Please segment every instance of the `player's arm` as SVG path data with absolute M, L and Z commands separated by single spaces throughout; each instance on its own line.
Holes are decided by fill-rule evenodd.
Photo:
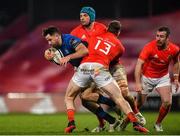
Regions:
M 141 78 L 143 66 L 146 60 L 148 59 L 151 54 L 153 47 L 152 49 L 151 45 L 147 44 L 148 45 L 145 45 L 140 54 L 136 64 L 134 76 L 135 76 L 136 90 L 137 92 L 141 92 L 143 88 L 142 87 Z
M 174 61 L 173 70 L 174 84 L 176 85 L 177 91 L 179 87 L 179 80 L 180 68 L 180 64 L 179 57 L 180 57 L 179 53 L 178 53 L 173 60 Z
M 72 59 L 82 58 L 83 57 L 87 55 L 88 54 L 88 50 L 84 44 L 83 43 L 79 43 L 76 47 L 75 49 L 75 53 L 70 54 L 63 58 L 61 58 L 60 63 L 60 65 L 64 65 Z
M 75 59 L 83 57 L 87 55 L 88 54 L 88 50 L 82 42 L 81 39 L 78 38 L 74 36 L 70 35 L 68 35 L 68 37 L 66 41 L 67 45 L 69 45 L 69 49 L 71 50 L 75 50 L 75 52 L 68 55 L 67 56 L 60 59 L 60 65 L 66 65 L 71 59 Z
M 135 74 L 133 75 L 135 75 L 136 89 L 137 92 L 141 92 L 142 90 L 141 77 L 141 73 L 144 62 L 145 61 L 139 58 L 137 61 L 137 63 L 135 69 Z
M 83 43 L 80 43 L 75 49 L 76 52 L 65 57 L 69 57 L 70 60 L 73 59 L 81 58 L 87 55 L 88 54 L 88 50 Z

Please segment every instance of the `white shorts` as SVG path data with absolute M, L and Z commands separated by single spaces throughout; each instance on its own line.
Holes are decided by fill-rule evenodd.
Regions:
M 114 80 L 111 75 L 108 69 L 103 66 L 102 64 L 96 63 L 84 63 L 82 64 L 78 67 L 78 68 L 77 72 L 73 75 L 72 79 L 74 83 L 80 87 L 87 87 L 91 82 L 95 82 L 98 87 L 100 88 L 104 86 L 105 86 L 113 81 L 114 81 Z
M 142 76 L 141 80 L 143 89 L 142 92 L 142 94 L 148 94 L 154 90 L 155 88 L 167 86 L 171 86 L 171 84 L 169 74 L 166 75 L 160 78 L 147 78 L 149 77 Z

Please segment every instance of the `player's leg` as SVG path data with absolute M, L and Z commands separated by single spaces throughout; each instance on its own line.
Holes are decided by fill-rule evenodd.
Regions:
M 111 73 L 113 77 L 116 81 L 117 82 L 119 87 L 121 90 L 122 94 L 126 101 L 128 101 L 128 102 L 130 105 L 133 111 L 136 115 L 138 118 L 141 115 L 142 118 L 144 119 L 144 118 L 141 113 L 140 113 L 138 109 L 134 98 L 130 93 L 129 91 L 127 77 L 126 72 L 124 66 L 122 64 L 118 64 L 114 66 L 111 69 Z M 119 125 L 119 130 L 124 130 L 129 123 L 130 122 L 128 118 L 124 118 L 126 119 L 122 120 L 122 122 L 120 126 Z M 140 120 L 139 121 L 141 124 Z
M 124 66 L 122 64 L 119 64 L 115 65 L 112 69 L 112 73 L 111 73 L 113 77 L 116 81 L 117 82 L 119 87 L 120 87 L 123 97 L 128 101 L 134 113 L 136 114 L 138 111 L 134 98 L 130 93 L 129 90 L 128 85 L 127 76 Z
M 170 81 L 169 74 L 166 75 L 162 77 L 157 80 L 158 83 L 156 87 L 156 90 L 159 94 L 160 95 L 162 104 L 161 105 L 159 110 L 159 114 L 156 122 L 154 128 L 155 126 L 156 131 L 163 131 L 161 123 L 164 118 L 165 118 L 169 111 L 171 106 L 172 100 L 172 94 L 171 85 Z
M 117 83 L 113 78 L 109 72 L 105 69 L 101 69 L 101 72 L 100 70 L 99 75 L 94 78 L 95 83 L 96 81 L 97 86 L 99 86 L 106 94 L 110 96 L 111 99 L 112 97 L 112 99 L 122 111 L 126 114 L 129 119 L 133 124 L 134 129 L 141 132 L 148 132 L 148 130 L 140 125 L 138 122 L 138 120 L 132 110 L 130 106 L 126 100 L 124 98 L 121 93 L 121 91 Z
M 154 127 L 155 127 L 156 131 L 163 131 L 163 129 L 161 123 L 166 116 L 170 110 L 170 109 L 172 102 L 172 95 L 171 86 L 166 86 L 162 87 L 159 87 L 156 89 L 159 94 L 161 98 L 162 103 L 159 110 L 159 114 Z
M 111 125 L 112 125 L 116 122 L 116 118 L 115 118 L 103 110 L 103 108 L 98 104 L 90 101 L 84 100 L 82 100 L 82 103 L 84 107 L 85 107 L 93 113 L 98 117 L 100 117 L 100 118 L 105 120 Z M 105 126 L 104 126 L 105 124 L 100 125 L 102 124 L 99 125 L 99 126 L 92 130 L 92 132 L 99 132 L 104 130 Z
M 81 96 L 83 106 L 85 107 L 96 115 L 99 122 L 99 125 L 91 131 L 94 132 L 99 132 L 104 130 L 105 124 L 104 120 L 106 120 L 109 124 L 110 126 L 115 123 L 116 119 L 102 109 L 102 108 L 99 104 L 105 104 L 109 106 L 114 108 L 116 104 L 109 98 L 102 95 L 103 92 L 100 89 L 96 88 L 94 83 L 92 83 L 91 86 L 81 93 L 80 98 Z M 114 109 L 117 111 L 115 112 L 119 112 L 119 110 L 116 110 L 117 108 Z M 112 129 L 108 131 L 111 131 L 112 133 L 113 129 Z M 98 104 L 98 108 L 96 105 Z M 94 111 L 96 112 L 93 112 Z
M 144 104 L 147 98 L 147 94 L 143 94 L 139 93 L 137 95 L 137 100 L 136 98 L 137 104 L 138 109 Z M 146 121 L 142 114 L 139 112 L 137 113 L 136 114 L 137 119 L 138 117 L 138 122 L 142 125 L 144 126 L 146 123 Z M 124 131 L 127 126 L 128 125 L 130 121 L 128 117 L 126 117 L 123 121 L 121 125 L 120 126 L 120 130 Z
M 139 112 L 137 108 L 137 106 L 133 96 L 130 94 L 128 86 L 127 76 L 124 66 L 122 64 L 118 64 L 114 66 L 111 69 L 111 73 L 113 77 L 116 81 L 117 82 L 119 87 L 120 87 L 123 97 L 128 101 L 132 109 L 135 114 Z
M 93 87 L 88 88 L 81 93 L 80 97 L 82 101 L 83 106 L 87 108 L 89 110 L 96 115 L 99 121 L 99 125 L 94 129 L 93 128 L 92 132 L 99 132 L 104 130 L 105 124 L 104 120 L 106 120 L 110 125 L 115 123 L 116 119 L 102 109 L 102 107 L 98 104 L 96 99 L 90 98 L 88 98 L 96 95 L 96 94 L 101 96 L 99 92 L 95 91 L 97 92 L 94 91 L 93 83 L 91 86 Z
M 102 95 L 103 92 L 97 88 L 96 89 L 94 82 L 90 87 L 85 90 L 81 95 L 81 98 L 88 101 L 95 102 L 101 104 L 105 104 L 111 107 L 114 107 L 116 105 L 111 99 L 107 97 Z
M 68 120 L 69 122 L 67 128 L 65 129 L 65 133 L 70 133 L 76 128 L 75 125 L 75 121 L 74 117 L 75 111 L 74 100 L 80 91 L 82 89 L 78 86 L 71 80 L 67 88 L 65 96 L 65 101 L 67 112 Z
M 137 108 L 140 109 L 146 101 L 148 94 L 152 92 L 157 83 L 153 80 L 151 79 L 153 78 L 148 78 L 144 76 L 141 77 L 142 89 L 143 89 L 140 94 L 139 92 L 137 95 L 136 104 L 137 102 Z M 145 125 L 146 124 L 146 120 L 145 119 L 141 114 L 137 114 L 137 116 L 139 120 L 141 123 L 141 124 Z
M 140 125 L 138 122 L 138 120 L 132 110 L 129 104 L 128 103 L 123 97 L 121 93 L 121 91 L 115 81 L 112 82 L 102 87 L 103 90 L 112 98 L 122 111 L 126 114 L 129 119 L 133 124 L 134 129 L 141 132 L 148 132 L 148 130 Z
M 94 132 L 98 132 L 103 131 L 105 127 L 105 123 L 104 119 L 99 116 L 95 113 L 99 106 L 100 105 L 96 104 L 96 100 L 98 99 L 99 95 L 96 93 L 92 93 L 95 91 L 93 91 L 95 88 L 95 83 L 91 83 L 90 87 L 86 88 L 83 92 L 81 92 L 80 96 L 82 103 L 83 106 L 93 113 L 97 115 L 96 116 L 99 122 L 99 125 L 91 131 Z

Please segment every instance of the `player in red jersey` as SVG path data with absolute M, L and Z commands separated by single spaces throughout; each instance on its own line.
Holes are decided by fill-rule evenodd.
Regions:
M 109 24 L 107 32 L 99 36 L 93 38 L 93 36 L 89 41 L 89 54 L 87 57 L 83 58 L 81 65 L 79 66 L 77 71 L 74 75 L 70 83 L 66 92 L 67 97 L 66 97 L 65 101 L 67 109 L 67 113 L 69 121 L 69 124 L 73 121 L 74 123 L 74 112 L 75 114 L 74 100 L 77 95 L 83 88 L 88 86 L 90 83 L 95 82 L 95 84 L 113 99 L 120 109 L 127 115 L 131 122 L 133 122 L 133 126 L 135 130 L 145 133 L 149 131 L 148 130 L 140 125 L 131 108 L 127 102 L 123 97 L 117 83 L 113 78 L 110 73 L 108 69 L 110 62 L 117 57 L 120 57 L 124 51 L 124 47 L 121 44 L 117 37 L 120 33 L 120 29 L 121 27 L 119 22 L 117 21 L 113 21 Z M 70 125 L 64 130 L 67 132 L 72 132 L 71 125 Z
M 73 35 L 80 38 L 84 41 L 88 43 L 88 42 L 91 37 L 99 35 L 106 32 L 107 27 L 103 24 L 95 21 L 95 12 L 93 8 L 89 7 L 83 7 L 80 12 L 80 20 L 81 24 L 74 29 L 73 30 L 71 33 Z M 142 120 L 144 120 L 143 116 L 141 114 L 137 109 L 137 107 L 134 100 L 134 97 L 130 94 L 128 86 L 127 77 L 125 69 L 123 65 L 119 62 L 119 58 L 116 58 L 118 59 L 112 61 L 110 67 L 110 71 L 113 76 L 117 82 L 122 91 L 123 96 L 129 103 L 131 107 L 136 114 L 136 115 L 141 117 Z M 92 88 L 89 88 L 81 94 L 82 103 L 85 107 L 91 111 L 93 111 L 98 107 L 97 104 L 93 104 L 92 101 L 100 103 L 104 102 L 102 103 L 109 105 L 110 107 L 114 106 L 114 103 L 104 97 L 99 93 L 95 93 L 95 90 L 92 91 Z M 99 117 L 98 116 L 99 121 L 99 125 L 94 129 L 93 128 L 92 132 L 99 132 L 103 130 L 104 128 L 104 121 Z M 118 108 L 113 108 L 119 116 L 120 119 L 122 119 L 122 114 Z M 86 104 L 87 102 L 88 104 L 88 105 Z M 94 108 L 93 110 L 91 109 Z
M 168 72 L 168 68 L 171 61 L 175 62 L 174 63 L 173 67 L 174 79 L 174 83 L 178 89 L 179 85 L 179 60 L 178 62 L 179 56 L 179 47 L 169 41 L 169 37 L 170 31 L 168 27 L 161 26 L 157 31 L 156 34 L 156 39 L 152 41 L 145 46 L 141 52 L 136 65 L 135 72 L 136 87 L 136 91 L 139 92 L 138 103 L 138 107 L 141 107 L 145 101 L 149 93 L 151 93 L 154 89 L 157 91 L 161 98 L 162 103 L 159 111 L 159 115 L 154 126 L 155 130 L 158 131 L 163 131 L 162 124 L 161 126 L 162 121 L 165 117 L 169 111 L 171 106 L 172 100 L 172 92 L 169 74 Z
M 81 24 L 72 30 L 71 34 L 79 38 L 83 41 L 89 42 L 88 41 L 90 37 L 91 39 L 91 37 L 99 35 L 106 32 L 106 26 L 103 24 L 95 21 L 95 10 L 91 7 L 83 7 L 80 12 L 80 20 Z
M 111 115 L 104 111 L 102 107 L 98 104 L 101 103 L 106 104 L 111 107 L 115 107 L 115 103 L 110 99 L 106 97 L 105 97 L 100 93 L 101 92 L 97 93 L 93 86 L 90 87 L 85 90 L 85 91 L 80 94 L 80 97 L 82 101 L 82 105 L 95 114 L 96 114 L 97 117 L 99 121 L 99 125 L 90 132 L 99 132 L 104 130 L 105 128 L 105 123 L 103 119 L 110 123 L 110 126 L 108 131 L 113 131 L 113 127 L 111 127 L 112 123 L 114 122 L 115 118 L 111 116 Z M 88 43 L 90 38 L 101 34 L 106 32 L 107 27 L 103 24 L 95 21 L 95 10 L 91 7 L 83 7 L 80 12 L 80 20 L 81 24 L 72 30 L 71 34 L 81 39 L 85 45 L 86 44 L 88 47 Z M 116 109 L 118 108 L 112 108 L 119 114 L 121 114 L 120 110 Z M 103 113 L 102 113 L 103 111 L 105 112 Z M 92 100 L 93 98 L 93 102 Z M 103 118 L 102 116 L 103 114 Z

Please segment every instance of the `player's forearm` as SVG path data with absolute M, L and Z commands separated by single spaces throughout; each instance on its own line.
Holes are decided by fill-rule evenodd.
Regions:
M 141 71 L 143 63 L 138 59 L 135 69 L 135 75 L 134 73 L 135 77 L 135 81 L 137 84 L 141 84 Z
M 75 53 L 69 55 L 67 56 L 71 58 L 69 59 L 75 59 L 83 57 L 87 55 L 88 53 L 88 49 L 86 48 L 82 48 L 84 49 L 80 49 L 75 52 Z
M 179 62 L 176 62 L 173 67 L 173 74 L 174 80 L 178 80 L 179 78 L 180 69 L 180 65 Z

